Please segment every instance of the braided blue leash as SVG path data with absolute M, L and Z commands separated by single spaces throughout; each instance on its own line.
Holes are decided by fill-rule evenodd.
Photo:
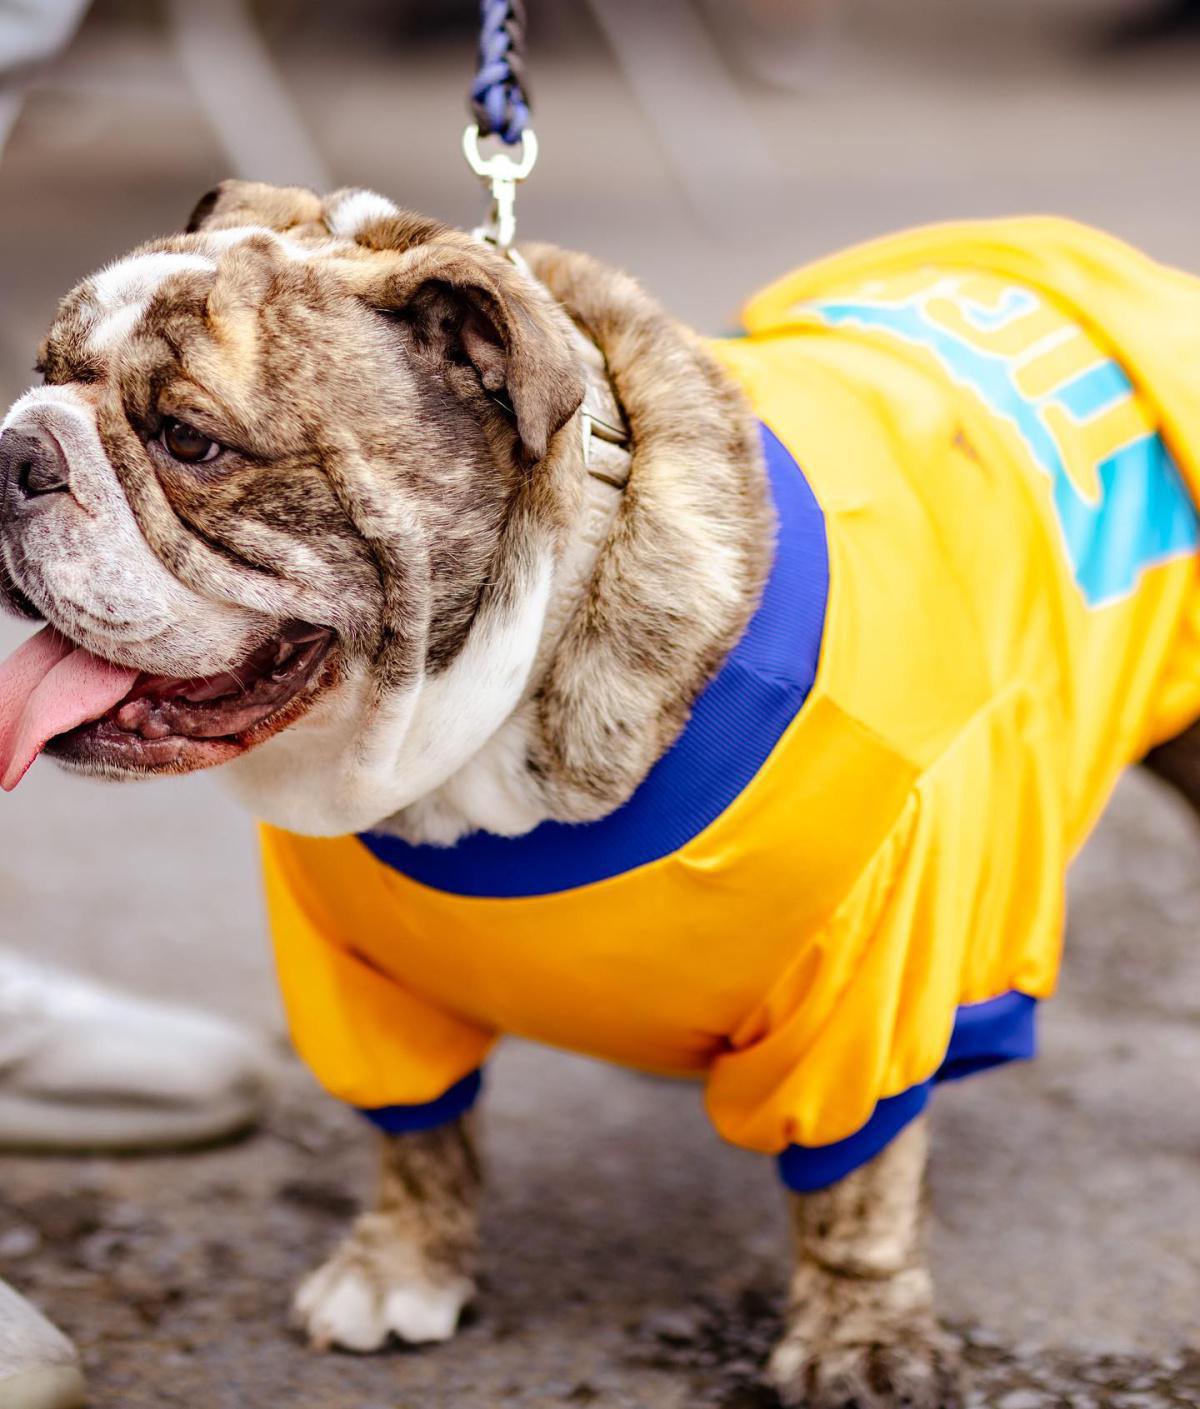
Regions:
M 519 143 L 531 116 L 524 85 L 523 55 L 525 32 L 524 7 L 520 0 L 481 0 L 481 28 L 478 70 L 471 89 L 470 104 L 481 136 L 495 135 L 510 146 Z

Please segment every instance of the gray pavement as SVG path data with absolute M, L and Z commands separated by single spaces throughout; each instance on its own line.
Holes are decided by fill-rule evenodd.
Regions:
M 252 828 L 208 779 L 113 789 L 71 781 L 42 762 L 16 796 L 0 801 L 0 940 L 155 993 L 205 1002 L 280 1032 L 281 1096 L 265 1136 L 237 1149 L 148 1162 L 5 1160 L 0 1167 L 0 1270 L 44 1302 L 81 1344 L 102 1409 L 168 1405 L 382 1409 L 386 1406 L 762 1406 L 753 1368 L 777 1321 L 786 1265 L 782 1211 L 768 1163 L 722 1146 L 705 1126 L 696 1091 L 515 1044 L 497 1061 L 490 1101 L 487 1294 L 477 1318 L 454 1347 L 361 1360 L 311 1356 L 284 1328 L 289 1287 L 319 1257 L 370 1185 L 368 1141 L 285 1054 L 255 875 Z M 822 250 L 916 221 L 1037 208 L 1090 219 L 1200 272 L 1200 52 L 1095 63 L 1073 36 L 1098 13 L 1083 0 L 1017 3 L 861 0 L 812 66 L 805 92 L 742 89 L 775 173 L 751 201 L 703 223 L 598 39 L 562 29 L 535 69 L 544 162 L 521 208 L 527 233 L 586 248 L 636 272 L 677 311 L 716 332 L 755 284 Z M 944 1315 L 967 1334 L 979 1402 L 1020 1409 L 1046 1404 L 1200 1404 L 1200 953 L 1200 837 L 1181 808 L 1146 778 L 1130 778 L 1074 871 L 1064 992 L 1045 1010 L 1041 1061 L 942 1091 L 935 1106 L 934 1249 Z M 103 5 L 66 62 L 39 87 L 0 169 L 0 401 L 20 390 L 55 297 L 80 275 L 144 237 L 174 227 L 225 165 L 156 32 L 121 25 Z M 445 45 L 405 57 L 275 35 L 289 84 L 339 182 L 371 184 L 418 208 L 472 223 L 479 201 L 457 153 L 466 55 Z

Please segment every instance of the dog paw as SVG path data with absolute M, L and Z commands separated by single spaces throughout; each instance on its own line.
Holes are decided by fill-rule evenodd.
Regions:
M 420 1266 L 418 1260 L 395 1248 L 383 1255 L 358 1245 L 353 1238 L 300 1286 L 294 1301 L 294 1316 L 316 1350 L 336 1348 L 362 1353 L 380 1350 L 392 1336 L 412 1345 L 447 1341 L 455 1334 L 462 1311 L 475 1293 L 471 1279 L 450 1274 L 439 1276 Z
M 892 1344 L 810 1344 L 788 1335 L 777 1347 L 768 1366 L 767 1379 L 784 1405 L 818 1409 L 929 1409 L 957 1409 L 963 1403 L 956 1354 L 940 1337 L 919 1337 Z
M 766 1377 L 784 1405 L 818 1409 L 958 1409 L 963 1402 L 958 1351 L 952 1339 L 942 1331 L 934 1317 L 925 1273 L 911 1273 L 876 1279 L 839 1276 L 811 1269 L 801 1284 L 804 1295 L 794 1303 L 784 1336 L 770 1359 Z

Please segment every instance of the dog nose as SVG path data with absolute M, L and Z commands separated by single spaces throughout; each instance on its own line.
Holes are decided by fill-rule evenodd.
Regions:
M 69 489 L 69 468 L 66 458 L 56 440 L 48 432 L 8 430 L 0 438 L 0 483 L 4 488 L 6 498 L 22 497 L 29 499 Z

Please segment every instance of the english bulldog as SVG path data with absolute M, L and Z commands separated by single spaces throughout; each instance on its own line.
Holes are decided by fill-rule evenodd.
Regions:
M 1039 227 L 1020 248 L 978 229 L 833 268 L 751 305 L 747 339 L 716 348 L 673 321 L 632 281 L 584 256 L 532 245 L 515 257 L 365 191 L 315 193 L 229 181 L 201 201 L 185 233 L 154 241 L 84 281 L 64 299 L 38 358 L 43 382 L 12 405 L 0 433 L 0 583 L 9 609 L 44 625 L 0 671 L 0 781 L 10 790 L 42 751 L 70 770 L 117 781 L 213 768 L 261 821 L 285 994 L 300 1050 L 331 1090 L 363 1109 L 383 1132 L 380 1200 L 296 1295 L 296 1314 L 316 1345 L 362 1351 L 450 1338 L 474 1290 L 479 1173 L 470 1114 L 490 1042 L 511 1030 L 657 1071 L 705 1076 L 713 1122 L 732 1141 L 778 1155 L 793 1212 L 796 1267 L 784 1335 L 766 1371 L 784 1404 L 937 1406 L 959 1399 L 955 1349 L 937 1324 L 923 1245 L 924 1103 L 931 1082 L 1029 1053 L 1032 1005 L 1053 988 L 1063 868 L 1121 765 L 1145 754 L 1197 801 L 1196 687 L 1183 685 L 1197 543 L 1188 474 L 1122 370 L 1039 272 L 1085 237 Z M 1100 434 L 1117 404 L 1149 485 L 1145 551 L 1113 564 L 1110 519 L 1058 532 L 1073 463 L 1052 410 Z M 1084 671 L 1094 716 L 1078 721 L 1057 686 Z M 1023 370 L 1071 354 L 1056 381 L 1026 386 Z M 992 253 L 964 274 L 962 241 Z

